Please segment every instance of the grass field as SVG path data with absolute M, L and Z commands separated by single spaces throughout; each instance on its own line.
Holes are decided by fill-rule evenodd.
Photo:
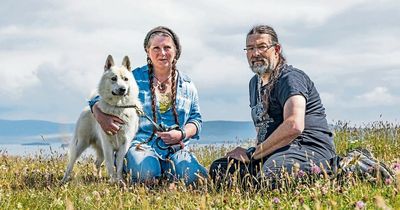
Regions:
M 0 154 L 0 209 L 356 209 L 400 209 L 400 185 L 395 184 L 400 182 L 400 126 L 383 122 L 377 122 L 369 125 L 363 129 L 348 128 L 346 123 L 338 122 L 336 127 L 335 138 L 338 154 L 343 155 L 352 148 L 361 147 L 370 149 L 378 159 L 384 162 L 397 173 L 397 180 L 388 180 L 373 182 L 366 181 L 354 176 L 343 180 L 324 178 L 317 179 L 312 182 L 298 182 L 289 180 L 285 187 L 273 190 L 256 191 L 251 189 L 244 190 L 236 184 L 231 188 L 218 190 L 206 179 L 195 188 L 187 187 L 180 183 L 171 183 L 163 182 L 158 186 L 148 187 L 141 185 L 128 185 L 124 187 L 109 184 L 106 178 L 96 178 L 93 166 L 93 161 L 91 157 L 83 159 L 75 166 L 73 179 L 67 185 L 59 186 L 66 164 L 66 156 L 62 154 L 45 155 L 40 153 L 30 157 L 15 157 L 7 155 L 4 151 Z M 233 146 L 216 146 L 210 145 L 203 147 L 194 147 L 193 151 L 204 166 L 209 167 L 213 160 L 224 155 Z

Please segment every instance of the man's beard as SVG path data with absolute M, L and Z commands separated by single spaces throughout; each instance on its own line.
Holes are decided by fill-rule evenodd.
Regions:
M 267 73 L 271 73 L 273 70 L 272 64 L 269 60 L 265 59 L 262 64 L 250 64 L 250 67 L 253 72 L 258 75 L 263 75 Z

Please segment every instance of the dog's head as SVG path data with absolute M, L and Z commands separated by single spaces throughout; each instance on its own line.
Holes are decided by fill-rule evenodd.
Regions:
M 115 66 L 113 58 L 110 54 L 107 58 L 104 68 L 104 72 L 99 85 L 98 90 L 99 94 L 108 104 L 116 106 L 129 105 L 133 103 L 137 100 L 139 91 L 137 84 L 130 69 L 131 69 L 129 57 L 125 56 L 122 63 L 122 66 Z

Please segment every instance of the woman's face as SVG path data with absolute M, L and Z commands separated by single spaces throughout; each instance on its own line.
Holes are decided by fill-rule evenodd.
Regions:
M 155 35 L 155 36 L 151 38 L 149 42 L 149 46 L 147 49 L 147 54 L 148 56 L 151 60 L 155 69 L 160 70 L 168 70 L 172 68 L 172 62 L 176 55 L 176 48 L 174 43 L 171 37 L 163 35 Z

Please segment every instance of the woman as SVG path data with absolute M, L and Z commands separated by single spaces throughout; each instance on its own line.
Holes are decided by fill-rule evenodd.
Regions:
M 202 166 L 192 154 L 183 147 L 189 143 L 188 139 L 199 139 L 198 135 L 202 125 L 201 115 L 199 110 L 198 97 L 197 91 L 192 81 L 176 69 L 176 65 L 181 53 L 181 48 L 179 40 L 176 34 L 170 28 L 159 26 L 149 31 L 146 36 L 144 42 L 144 48 L 147 55 L 147 65 L 133 70 L 133 73 L 139 87 L 139 97 L 142 103 L 144 112 L 147 116 L 151 116 L 152 120 L 157 124 L 161 124 L 170 128 L 175 125 L 176 129 L 164 132 L 157 131 L 151 122 L 145 118 L 141 118 L 140 123 L 139 130 L 126 156 L 127 160 L 127 168 L 132 176 L 132 181 L 137 182 L 147 182 L 163 176 L 175 179 L 184 179 L 186 184 L 193 184 L 200 176 L 207 177 L 207 170 Z M 104 131 L 114 133 L 118 132 L 119 126 L 123 121 L 117 117 L 104 114 L 94 104 L 93 111 L 94 115 Z M 171 150 L 173 144 L 175 148 L 184 148 L 177 151 Z

